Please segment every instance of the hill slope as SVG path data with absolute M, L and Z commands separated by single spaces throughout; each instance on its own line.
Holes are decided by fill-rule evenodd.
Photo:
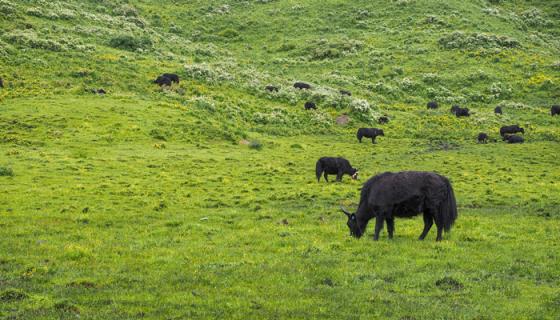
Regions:
M 560 312 L 559 217 L 560 173 L 557 169 L 560 137 L 559 117 L 549 117 L 549 106 L 558 102 L 560 89 L 560 4 L 555 1 L 429 1 L 415 0 L 373 1 L 187 1 L 0 1 L 0 74 L 5 84 L 0 90 L 0 192 L 0 318 L 220 318 L 391 318 L 395 319 L 552 318 Z M 442 243 L 436 243 L 433 229 L 425 242 L 415 241 L 421 230 L 421 219 L 397 220 L 395 240 L 350 239 L 338 204 L 356 207 L 361 183 L 376 173 L 402 170 L 434 170 L 452 179 L 459 206 L 459 221 Z M 316 158 L 327 155 L 344 156 L 360 169 L 361 180 L 318 184 L 313 174 Z M 526 128 L 524 145 L 509 145 L 499 141 L 499 127 L 514 122 Z M 375 144 L 356 142 L 355 129 L 362 126 L 378 126 L 386 132 Z M 162 89 L 150 82 L 163 72 L 179 73 L 182 82 Z M 447 111 L 453 103 L 471 108 L 471 118 L 457 118 Z M 476 135 L 483 130 L 498 142 L 476 144 Z M 312 83 L 311 91 L 293 89 L 294 80 Z M 316 111 L 305 112 L 302 105 L 310 99 L 319 105 Z M 352 119 L 347 126 L 336 125 L 336 117 L 346 114 Z M 440 109 L 426 110 L 428 100 L 438 100 Z M 263 89 L 269 83 L 281 88 L 273 94 Z M 376 119 L 386 114 L 391 122 L 380 126 Z M 503 116 L 492 113 L 496 105 L 503 105 Z M 352 91 L 352 97 L 339 95 L 340 88 Z M 102 87 L 107 95 L 90 93 Z

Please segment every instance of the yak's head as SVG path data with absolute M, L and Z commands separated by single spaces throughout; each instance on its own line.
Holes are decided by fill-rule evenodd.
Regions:
M 524 128 L 520 128 L 520 132 L 524 134 L 525 131 Z
M 378 135 L 380 136 L 384 136 L 384 132 L 381 128 L 379 131 L 378 129 Z
M 358 169 L 354 168 L 352 168 L 351 171 L 351 177 L 353 180 L 357 180 L 358 178 L 358 171 L 359 173 Z
M 354 237 L 359 238 L 361 237 L 363 233 L 358 224 L 356 215 L 353 213 L 348 212 L 345 208 L 341 206 L 342 211 L 348 218 L 347 224 L 350 230 L 350 235 Z

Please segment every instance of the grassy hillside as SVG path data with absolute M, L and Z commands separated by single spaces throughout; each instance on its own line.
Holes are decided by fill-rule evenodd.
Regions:
M 0 1 L 0 76 L 4 81 L 0 101 L 0 318 L 13 319 L 159 319 L 228 318 L 555 319 L 560 312 L 560 223 L 559 118 L 549 116 L 550 105 L 560 102 L 560 3 L 556 1 L 435 1 L 409 0 L 375 1 L 157 1 Z M 370 234 L 360 240 L 351 239 L 338 205 L 356 208 L 361 184 L 376 173 L 402 170 L 433 170 L 450 178 L 459 204 L 459 221 L 441 243 L 435 243 L 434 229 L 424 243 L 416 240 L 422 229 L 422 219 L 396 220 L 396 239 L 373 242 Z M 360 170 L 361 180 L 317 184 L 314 175 L 315 159 L 326 155 L 347 157 Z M 500 141 L 498 132 L 501 125 L 517 123 L 526 128 L 524 145 L 509 145 Z M 377 126 L 386 131 L 376 144 L 356 142 L 355 131 L 360 126 Z M 165 89 L 149 82 L 162 72 L 177 72 L 183 81 Z M 455 103 L 471 108 L 471 118 L 457 118 L 447 111 Z M 476 135 L 483 130 L 498 142 L 476 144 Z M 314 90 L 302 91 L 291 88 L 293 81 L 309 81 Z M 306 112 L 302 106 L 308 99 L 316 102 L 319 110 Z M 336 125 L 335 118 L 346 113 L 351 119 L 347 126 Z M 439 101 L 439 110 L 426 110 L 428 100 Z M 267 84 L 280 86 L 279 93 L 265 92 Z M 376 124 L 382 114 L 391 118 L 387 125 Z M 502 117 L 492 113 L 496 105 L 504 106 Z M 338 89 L 352 90 L 352 97 L 341 96 Z M 92 94 L 90 89 L 106 89 L 107 95 Z

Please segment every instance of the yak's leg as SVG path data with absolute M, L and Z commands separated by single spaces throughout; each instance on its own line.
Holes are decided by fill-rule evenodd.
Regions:
M 326 182 L 330 182 L 328 180 L 328 175 L 326 171 L 324 173 L 324 177 L 326 181 Z
M 437 227 L 437 234 L 436 241 L 441 241 L 442 239 L 443 223 L 436 218 L 435 221 L 435 223 Z
M 378 215 L 376 218 L 375 230 L 374 233 L 373 240 L 377 241 L 379 238 L 379 234 L 382 229 L 383 229 L 384 221 L 383 215 Z
M 375 142 L 376 136 L 373 136 L 372 139 L 372 144 L 373 144 L 377 143 Z
M 343 174 L 345 174 L 341 171 L 338 171 L 336 179 L 336 181 L 341 182 Z
M 430 212 L 429 211 L 425 211 L 423 215 L 424 223 L 424 229 L 422 233 L 419 238 L 419 240 L 424 240 L 424 239 L 430 230 L 433 224 L 433 218 Z
M 394 218 L 388 218 L 386 219 L 388 231 L 389 240 L 393 238 L 394 228 Z

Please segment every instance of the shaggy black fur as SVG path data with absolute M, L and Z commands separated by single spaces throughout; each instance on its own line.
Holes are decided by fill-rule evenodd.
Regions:
M 503 114 L 502 109 L 502 107 L 501 106 L 497 106 L 494 110 L 495 114 Z
M 311 85 L 310 85 L 306 83 L 301 82 L 297 82 L 293 84 L 294 88 L 299 89 L 311 89 Z
M 503 138 L 506 134 L 514 134 L 520 132 L 523 134 L 524 134 L 524 129 L 518 126 L 520 125 L 516 124 L 514 125 L 506 126 L 502 126 L 500 129 L 500 134 Z
M 179 83 L 179 76 L 176 74 L 169 73 L 165 73 L 161 75 L 164 77 L 165 77 L 169 78 L 173 83 Z
M 522 143 L 524 142 L 524 138 L 522 136 L 514 135 L 506 135 L 504 138 L 504 140 L 511 144 L 518 143 Z
M 430 109 L 437 109 L 439 107 L 437 102 L 433 101 L 431 101 L 427 103 L 427 108 Z
M 382 116 L 378 118 L 378 123 L 381 124 L 385 124 L 389 122 L 389 118 L 386 116 Z
M 340 91 L 339 91 L 341 95 L 351 96 L 352 95 L 350 91 L 341 89 Z
M 370 138 L 372 139 L 372 143 L 375 143 L 375 140 L 377 136 L 384 136 L 384 133 L 382 129 L 372 128 L 359 128 L 357 132 L 357 137 L 360 143 L 362 142 L 362 137 Z
M 470 112 L 468 108 L 462 108 L 457 105 L 453 105 L 451 109 L 451 113 L 455 114 L 458 117 L 468 117 L 470 116 Z
M 317 161 L 316 166 L 316 176 L 319 183 L 322 174 L 324 174 L 324 178 L 328 183 L 328 174 L 337 174 L 336 181 L 341 181 L 344 174 L 348 174 L 355 180 L 358 176 L 358 170 L 350 165 L 349 161 L 345 159 L 340 157 L 336 158 L 332 157 L 322 157 Z
M 0 76 L 0 88 L 3 88 L 4 87 L 3 80 Z
M 551 116 L 560 115 L 560 105 L 553 105 L 551 108 Z
M 423 213 L 424 221 L 424 229 L 418 240 L 423 240 L 435 221 L 437 228 L 437 234 L 436 241 L 440 241 L 442 237 L 442 230 L 448 233 L 458 216 L 455 197 L 452 186 L 447 178 L 432 172 L 405 171 L 395 173 L 387 172 L 374 176 L 365 183 L 361 191 L 361 196 L 358 210 L 354 213 L 350 213 L 343 208 L 341 208 L 348 218 L 347 224 L 352 236 L 359 238 L 363 235 L 370 219 L 376 218 L 375 230 L 373 239 L 378 240 L 380 232 L 383 228 L 384 222 L 387 222 L 389 238 L 393 238 L 395 217 L 412 217 Z
M 316 104 L 313 102 L 312 102 L 309 101 L 305 103 L 304 108 L 307 110 L 313 109 L 317 109 Z
M 277 92 L 279 91 L 279 87 L 271 85 L 267 85 L 265 88 L 265 90 L 266 90 L 270 92 Z
M 157 84 L 161 86 L 167 85 L 165 86 L 171 86 L 172 84 L 172 80 L 167 77 L 163 76 L 158 76 L 156 80 L 153 81 L 153 83 Z
M 479 133 L 477 140 L 478 140 L 478 143 L 487 143 L 488 141 L 488 135 L 485 133 Z

